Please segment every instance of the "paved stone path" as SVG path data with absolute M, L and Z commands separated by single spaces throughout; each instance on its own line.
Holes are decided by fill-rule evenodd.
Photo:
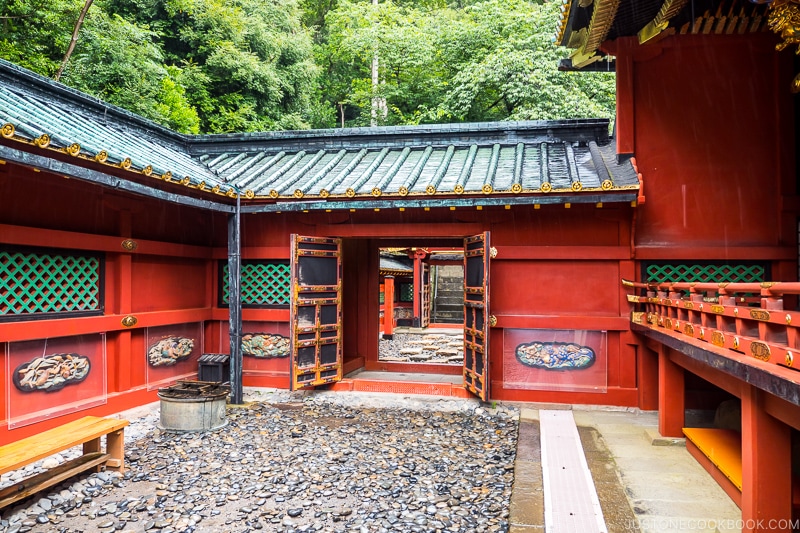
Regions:
M 463 334 L 459 330 L 452 333 L 427 333 L 421 334 L 395 333 L 392 339 L 381 339 L 379 346 L 379 360 L 387 362 L 435 363 L 442 364 L 462 365 L 464 357 L 463 350 Z

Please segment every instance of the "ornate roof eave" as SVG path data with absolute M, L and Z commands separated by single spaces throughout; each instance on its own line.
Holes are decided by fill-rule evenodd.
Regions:
M 118 191 L 175 203 L 199 209 L 232 213 L 236 208 L 229 200 L 225 203 L 211 199 L 205 199 L 195 194 L 178 194 L 161 187 L 155 187 L 140 179 L 125 176 L 125 171 L 110 164 L 99 164 L 77 158 L 73 161 L 57 158 L 42 150 L 19 149 L 5 144 L 0 140 L 0 163 L 8 162 L 33 169 L 40 172 L 45 172 L 71 179 L 82 181 Z M 206 197 L 210 191 L 206 189 Z
M 679 13 L 681 9 L 685 6 L 688 0 L 665 0 L 655 18 L 637 33 L 640 45 L 656 37 L 668 27 L 670 19 Z
M 486 207 L 502 207 L 509 209 L 513 206 L 530 206 L 534 209 L 538 209 L 543 205 L 562 205 L 566 208 L 580 204 L 593 204 L 597 207 L 621 203 L 636 207 L 642 200 L 639 186 L 630 186 L 613 192 L 584 192 L 576 194 L 553 193 L 530 195 L 518 195 L 505 197 L 495 196 L 482 197 L 478 196 L 466 196 L 435 200 L 415 197 L 368 199 L 350 199 L 338 201 L 304 199 L 265 203 L 249 203 L 242 206 L 242 213 L 273 213 L 347 210 L 352 211 L 369 211 L 419 209 L 427 211 L 433 209 L 447 209 L 451 210 L 470 209 L 480 210 Z
M 202 193 L 210 193 L 216 196 L 222 196 L 230 198 L 236 198 L 237 192 L 234 187 L 211 179 L 174 175 L 170 170 L 158 167 L 153 164 L 133 161 L 131 157 L 121 155 L 112 147 L 95 150 L 88 150 L 76 142 L 62 141 L 56 147 L 50 134 L 44 132 L 35 137 L 22 133 L 24 125 L 17 125 L 10 123 L 5 123 L 0 128 L 0 138 L 23 145 L 23 150 L 30 148 L 56 153 L 60 155 L 65 154 L 75 159 L 77 164 L 97 164 L 138 177 L 143 176 L 179 186 Z
M 576 49 L 570 56 L 574 67 L 579 68 L 599 60 L 603 57 L 597 53 L 599 47 L 607 36 L 619 8 L 620 0 L 594 0 L 594 7 L 588 28 L 575 33 L 570 38 L 570 42 L 566 45 Z

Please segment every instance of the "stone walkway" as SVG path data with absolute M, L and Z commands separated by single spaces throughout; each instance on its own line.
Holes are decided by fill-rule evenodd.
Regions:
M 461 330 L 452 330 L 452 332 L 418 333 L 394 333 L 392 339 L 381 339 L 379 345 L 379 360 L 385 362 L 435 363 L 442 364 L 462 365 L 464 356 L 463 349 L 464 338 Z

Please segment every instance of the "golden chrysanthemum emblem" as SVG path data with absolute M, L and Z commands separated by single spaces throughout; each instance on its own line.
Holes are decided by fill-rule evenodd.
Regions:
M 39 147 L 41 148 L 45 148 L 50 145 L 51 140 L 49 135 L 47 134 L 42 134 L 41 136 L 34 140 L 34 144 Z

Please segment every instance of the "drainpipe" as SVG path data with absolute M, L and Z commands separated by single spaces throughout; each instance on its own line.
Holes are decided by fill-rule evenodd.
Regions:
M 235 212 L 228 217 L 228 254 L 229 298 L 229 331 L 231 360 L 230 367 L 231 402 L 237 404 L 243 404 L 242 377 L 242 351 L 241 347 L 242 327 L 241 278 L 241 212 L 240 195 L 237 191 Z

